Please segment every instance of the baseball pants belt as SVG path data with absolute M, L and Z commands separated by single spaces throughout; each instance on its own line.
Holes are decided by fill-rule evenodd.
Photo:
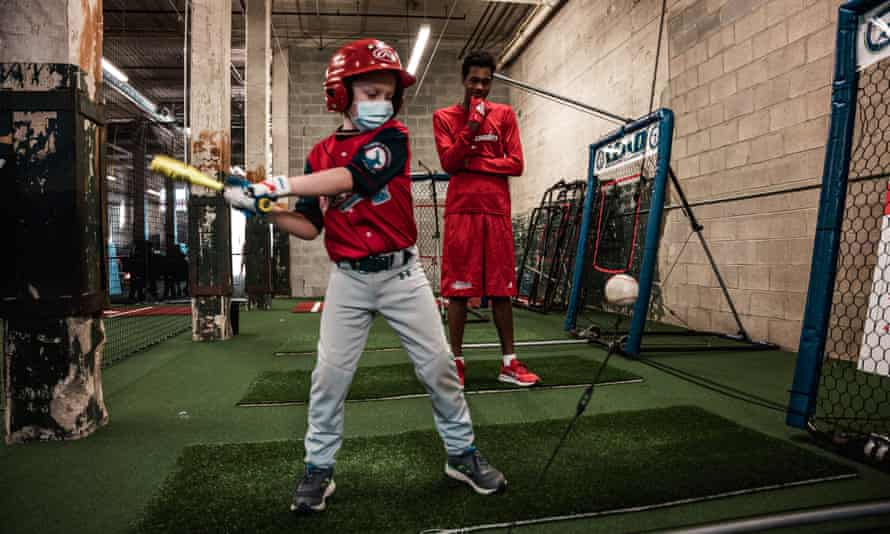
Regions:
M 364 273 L 375 273 L 406 265 L 416 252 L 413 248 L 383 254 L 367 256 L 356 260 L 344 260 L 336 263 L 340 267 Z

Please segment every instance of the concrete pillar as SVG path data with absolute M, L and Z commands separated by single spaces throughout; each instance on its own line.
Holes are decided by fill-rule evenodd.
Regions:
M 5 206 L 0 212 L 0 247 L 7 261 L 0 262 L 0 316 L 5 320 L 3 374 L 5 441 L 10 444 L 36 440 L 78 439 L 89 435 L 108 422 L 101 381 L 101 359 L 106 337 L 101 312 L 107 298 L 106 255 L 104 235 L 104 120 L 101 106 L 102 0 L 8 0 L 3 3 L 3 22 L 0 26 L 0 183 L 4 184 Z
M 272 77 L 272 166 L 274 175 L 289 175 L 289 153 L 288 149 L 289 141 L 289 52 L 287 48 L 280 49 L 276 48 L 273 52 Z M 273 290 L 275 295 L 291 296 L 290 277 L 290 234 L 282 231 L 273 226 Z
M 133 168 L 133 188 L 132 192 L 133 204 L 133 212 L 132 241 L 130 252 L 131 277 L 129 294 L 132 300 L 143 301 L 148 298 L 150 246 L 147 241 L 146 230 L 146 168 L 145 163 L 147 130 L 148 126 L 144 123 L 139 123 L 134 133 L 132 155 L 131 159 Z
M 245 115 L 245 165 L 249 181 L 256 182 L 264 180 L 271 169 L 270 137 L 271 67 L 271 0 L 251 0 L 247 5 L 246 38 L 246 92 Z M 270 224 L 264 217 L 253 217 L 247 222 L 246 235 L 246 288 L 249 309 L 267 310 L 271 308 L 272 284 L 272 266 Z
M 231 158 L 230 128 L 231 124 L 231 4 L 215 0 L 191 0 L 191 48 L 190 52 L 191 74 L 189 99 L 190 163 L 213 178 L 221 178 L 229 173 Z M 230 209 L 220 194 L 203 187 L 191 185 L 189 204 L 189 262 L 190 294 L 192 298 L 193 339 L 197 341 L 228 339 L 232 334 L 230 315 L 232 288 Z

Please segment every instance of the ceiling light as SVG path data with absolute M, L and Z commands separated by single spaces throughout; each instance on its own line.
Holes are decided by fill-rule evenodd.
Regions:
M 413 75 L 414 75 L 419 65 L 420 60 L 429 38 L 430 34 L 430 26 L 426 24 L 420 27 L 416 41 L 406 70 Z
M 118 80 L 125 83 L 128 82 L 128 77 L 114 65 L 109 61 L 103 57 L 102 62 L 103 69 L 112 75 Z

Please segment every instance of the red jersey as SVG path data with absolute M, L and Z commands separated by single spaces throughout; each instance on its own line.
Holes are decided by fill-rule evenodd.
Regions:
M 459 104 L 435 111 L 433 118 L 434 135 L 441 164 L 444 170 L 451 175 L 446 200 L 446 213 L 484 213 L 509 216 L 511 212 L 508 177 L 521 175 L 524 168 L 523 156 L 518 127 L 513 110 L 509 105 L 486 102 L 487 114 L 475 133 L 467 125 L 468 111 Z
M 301 197 L 294 210 L 303 214 L 320 230 L 324 230 L 325 247 L 332 261 L 357 260 L 367 256 L 400 250 L 414 245 L 418 236 L 413 211 L 409 164 L 410 150 L 407 127 L 395 120 L 390 120 L 377 129 L 362 133 L 355 131 L 339 131 L 316 144 L 308 155 L 305 172 L 310 173 L 343 166 L 353 175 L 353 192 L 343 193 L 332 199 L 326 212 L 322 214 L 317 198 Z

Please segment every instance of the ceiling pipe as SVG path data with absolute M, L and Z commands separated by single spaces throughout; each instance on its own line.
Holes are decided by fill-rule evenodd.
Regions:
M 272 10 L 272 16 L 310 16 L 333 17 L 357 17 L 403 19 L 444 20 L 448 19 L 447 15 L 433 15 L 394 13 L 367 13 L 337 10 L 331 11 L 321 11 L 320 9 L 315 11 L 297 10 Z M 144 10 L 122 9 L 103 9 L 104 14 L 120 14 L 149 16 L 154 15 L 164 15 L 169 16 L 174 15 L 178 15 L 178 12 L 171 10 Z M 451 20 L 466 20 L 466 15 L 451 17 Z M 232 15 L 241 15 L 242 11 L 233 11 Z
M 459 60 L 463 58 L 467 50 L 471 45 L 471 43 L 477 40 L 480 30 L 484 31 L 483 26 L 487 26 L 489 18 L 491 17 L 494 7 L 492 4 L 488 4 L 485 8 L 472 32 L 465 43 L 458 55 Z
M 513 38 L 507 45 L 499 60 L 499 69 L 506 69 L 517 58 L 537 34 L 565 4 L 567 0 L 550 0 L 537 6 L 529 19 L 516 32 Z

